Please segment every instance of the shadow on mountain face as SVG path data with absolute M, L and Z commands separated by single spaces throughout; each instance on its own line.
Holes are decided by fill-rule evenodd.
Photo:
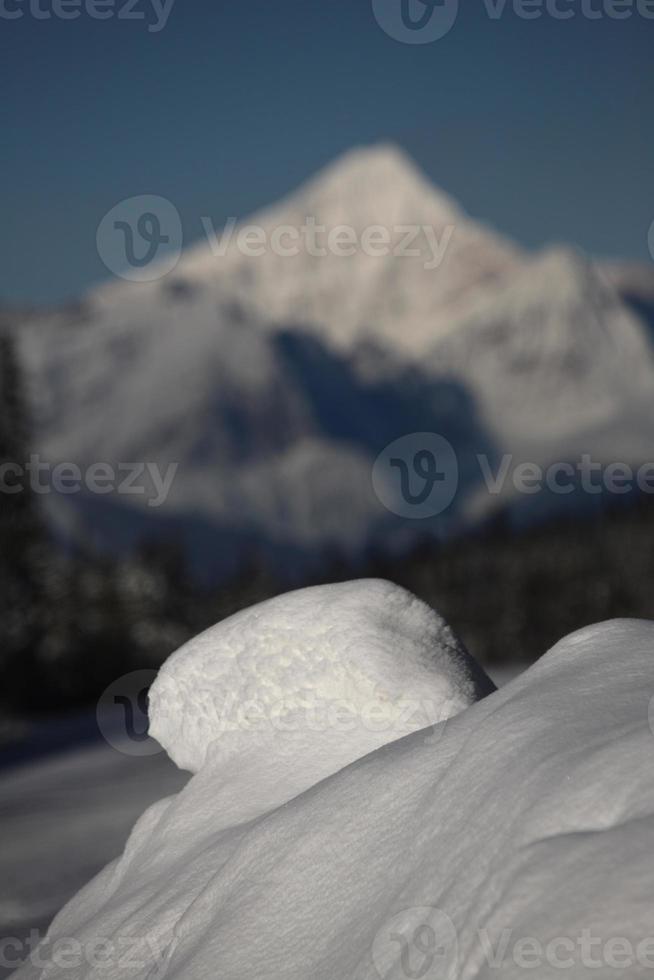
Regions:
M 632 311 L 637 315 L 644 325 L 648 333 L 650 341 L 654 343 L 654 300 L 649 300 L 643 297 L 626 292 L 622 294 L 624 300 Z
M 177 496 L 158 507 L 136 506 L 118 490 L 108 496 L 82 491 L 70 497 L 55 494 L 40 501 L 60 547 L 88 546 L 99 553 L 130 554 L 143 541 L 178 544 L 196 576 L 211 581 L 234 576 L 253 555 L 286 575 L 324 566 L 324 555 L 332 549 L 355 563 L 370 544 L 401 552 L 405 538 L 444 537 L 464 526 L 467 500 L 480 485 L 483 476 L 475 456 L 485 454 L 495 470 L 498 453 L 477 411 L 475 400 L 464 384 L 450 377 L 437 377 L 418 367 L 404 367 L 377 350 L 363 348 L 348 356 L 332 351 L 311 333 L 290 327 L 272 335 L 237 325 L 206 358 L 197 380 L 198 395 L 187 412 L 171 411 L 160 419 L 154 410 L 152 425 L 136 424 L 133 443 L 124 447 L 122 459 L 158 459 L 161 467 L 178 462 L 175 481 Z M 391 442 L 416 433 L 437 433 L 450 442 L 458 458 L 458 488 L 454 499 L 439 517 L 413 520 L 383 506 L 373 490 L 373 461 Z M 214 485 L 225 492 L 227 502 L 223 508 L 197 504 L 200 481 L 209 492 Z M 418 476 L 417 491 L 424 489 L 415 447 L 405 462 Z
M 467 387 L 458 380 L 447 376 L 436 377 L 415 367 L 394 368 L 392 376 L 373 381 L 363 379 L 356 367 L 356 358 L 346 359 L 330 351 L 310 334 L 293 329 L 279 332 L 274 339 L 275 349 L 294 385 L 301 389 L 313 416 L 315 428 L 328 438 L 363 449 L 374 459 L 388 444 L 408 434 L 426 432 L 439 434 L 451 443 L 457 455 L 459 467 L 459 491 L 450 509 L 452 518 L 461 510 L 467 498 L 483 479 L 476 456 L 483 454 L 494 468 L 499 458 L 499 452 L 478 413 L 474 397 Z

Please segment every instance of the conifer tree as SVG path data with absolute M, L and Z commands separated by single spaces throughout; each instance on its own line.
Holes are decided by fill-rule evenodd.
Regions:
M 22 376 L 16 352 L 15 338 L 9 331 L 0 329 L 0 698 L 5 702 L 15 702 L 22 677 L 29 675 L 29 665 L 38 641 L 39 619 L 38 610 L 41 598 L 40 569 L 42 564 L 44 539 L 35 499 L 25 475 L 25 465 L 29 458 L 30 442 L 30 429 Z

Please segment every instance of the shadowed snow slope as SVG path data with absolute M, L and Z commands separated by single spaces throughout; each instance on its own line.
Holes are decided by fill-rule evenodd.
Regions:
M 40 955 L 56 955 L 56 939 L 77 937 L 77 952 L 47 969 L 49 980 L 102 976 L 197 980 L 217 976 L 231 980 L 355 980 L 404 977 L 457 978 L 524 977 L 527 962 L 536 976 L 650 976 L 654 959 L 651 856 L 654 848 L 654 739 L 648 723 L 648 705 L 654 689 L 654 624 L 624 620 L 588 628 L 565 639 L 518 679 L 443 723 L 385 745 L 254 820 L 225 822 L 231 788 L 209 761 L 179 794 L 152 806 L 136 825 L 123 856 L 103 871 L 57 916 Z M 88 961 L 98 937 L 109 941 L 102 949 L 103 968 L 92 969 Z M 42 968 L 29 963 L 18 975 L 23 980 L 41 975 Z M 259 761 L 262 779 L 275 765 L 263 756 Z

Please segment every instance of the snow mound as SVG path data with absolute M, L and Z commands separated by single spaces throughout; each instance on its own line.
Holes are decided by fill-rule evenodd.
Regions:
M 60 913 L 40 949 L 19 972 L 16 980 L 89 980 L 96 977 L 189 980 L 218 976 L 236 980 L 367 980 L 524 978 L 526 971 L 537 977 L 649 977 L 654 966 L 654 927 L 651 914 L 654 832 L 654 738 L 648 717 L 654 691 L 654 623 L 615 621 L 581 631 L 564 640 L 520 677 L 443 724 L 388 744 L 253 820 L 227 823 L 231 790 L 219 771 L 206 764 L 178 795 L 153 805 L 136 825 L 122 857 L 110 865 Z
M 191 640 L 169 659 L 160 672 L 150 692 L 150 734 L 160 742 L 177 765 L 196 773 L 209 760 L 216 766 L 260 752 L 274 765 L 279 753 L 310 758 L 312 775 L 320 777 L 316 767 L 325 767 L 325 776 L 388 741 L 452 716 L 495 688 L 434 611 L 401 587 L 379 580 L 359 581 L 307 588 L 272 599 L 236 614 Z

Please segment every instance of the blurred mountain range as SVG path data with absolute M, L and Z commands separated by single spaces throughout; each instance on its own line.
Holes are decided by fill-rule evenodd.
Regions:
M 488 493 L 475 458 L 482 453 L 496 470 L 504 454 L 543 465 L 588 454 L 600 462 L 640 463 L 652 459 L 654 268 L 592 261 L 573 249 L 559 245 L 533 256 L 467 216 L 461 207 L 429 183 L 398 148 L 382 146 L 350 151 L 285 200 L 247 220 L 269 244 L 282 228 L 346 226 L 357 241 L 354 250 L 301 248 L 293 256 L 268 246 L 257 257 L 243 252 L 236 227 L 223 245 L 207 240 L 185 251 L 174 271 L 152 282 L 111 281 L 66 307 L 13 315 L 34 424 L 34 451 L 50 462 L 71 461 L 84 469 L 97 462 L 178 465 L 165 505 L 152 507 L 153 494 L 46 494 L 39 498 L 50 525 L 62 540 L 79 537 L 122 552 L 144 537 L 176 537 L 198 570 L 213 576 L 234 570 L 255 552 L 283 574 L 335 555 L 355 563 L 370 546 L 398 554 L 427 536 L 447 536 L 479 525 L 507 507 L 519 522 L 594 502 L 573 495 Z M 392 441 L 414 432 L 438 432 L 452 443 L 459 460 L 459 489 L 448 509 L 433 518 L 414 521 L 387 511 L 374 492 L 371 475 L 376 456 Z M 388 234 L 386 253 L 360 243 L 379 241 Z

